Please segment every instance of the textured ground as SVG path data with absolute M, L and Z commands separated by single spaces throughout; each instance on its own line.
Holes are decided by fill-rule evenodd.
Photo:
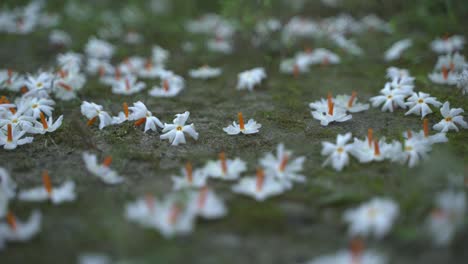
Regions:
M 78 183 L 78 202 L 63 205 L 14 203 L 12 209 L 20 216 L 26 216 L 33 208 L 40 208 L 44 215 L 43 230 L 37 238 L 27 244 L 9 244 L 7 250 L 0 253 L 1 263 L 69 263 L 80 252 L 102 252 L 131 263 L 298 263 L 321 254 L 333 252 L 347 245 L 346 229 L 341 220 L 342 210 L 377 195 L 389 196 L 400 203 L 402 214 L 392 234 L 382 242 L 372 242 L 371 245 L 392 257 L 392 263 L 461 263 L 467 260 L 468 230 L 459 234 L 450 248 L 432 249 L 420 225 L 431 208 L 434 195 L 447 186 L 446 173 L 462 173 L 468 161 L 467 133 L 449 134 L 449 144 L 435 146 L 429 161 L 413 169 L 385 162 L 362 165 L 354 161 L 341 174 L 321 166 L 321 140 L 333 141 L 338 133 L 350 132 L 362 138 L 370 126 L 378 137 L 399 138 L 406 129 L 420 129 L 421 122 L 418 116 L 405 117 L 403 112 L 383 113 L 376 109 L 354 115 L 350 122 L 323 127 L 309 114 L 308 103 L 325 96 L 329 90 L 336 94 L 358 91 L 360 100 L 366 100 L 383 88 L 385 69 L 390 65 L 382 62 L 383 51 L 394 41 L 406 36 L 414 37 L 415 45 L 395 66 L 407 67 L 417 79 L 416 89 L 436 95 L 441 101 L 449 100 L 451 105 L 468 109 L 467 99 L 451 88 L 431 84 L 426 77 L 437 57 L 427 48 L 430 40 L 447 32 L 467 35 L 466 20 L 461 17 L 466 3 L 450 1 L 451 5 L 440 4 L 436 1 L 416 1 L 407 8 L 402 3 L 386 4 L 367 4 L 363 1 L 346 1 L 346 9 L 358 16 L 374 11 L 396 25 L 397 33 L 391 36 L 374 32 L 366 33 L 356 40 L 366 51 L 365 57 L 355 58 L 340 52 L 344 63 L 334 66 L 313 68 L 311 72 L 296 79 L 277 73 L 280 59 L 300 49 L 300 45 L 278 52 L 252 48 L 244 39 L 245 33 L 239 34 L 236 44 L 238 52 L 230 56 L 199 52 L 187 55 L 180 51 L 180 41 L 186 39 L 180 29 L 180 16 L 196 14 L 190 8 L 202 9 L 191 2 L 176 19 L 162 18 L 159 25 L 156 18 L 150 18 L 142 28 L 147 39 L 145 44 L 136 48 L 119 45 L 118 59 L 132 54 L 149 55 L 151 45 L 156 43 L 172 51 L 169 68 L 185 76 L 189 69 L 204 64 L 224 67 L 222 78 L 211 81 L 187 79 L 187 89 L 178 97 L 171 99 L 149 98 L 146 93 L 126 97 L 111 95 L 110 90 L 91 78 L 80 96 L 81 100 L 92 100 L 117 114 L 123 102 L 143 101 L 162 121 L 171 121 L 174 114 L 188 110 L 200 136 L 197 142 L 189 140 L 187 145 L 172 148 L 155 133 L 146 134 L 129 124 L 104 129 L 88 128 L 79 111 L 80 100 L 58 103 L 55 112 L 64 114 L 64 123 L 61 129 L 53 134 L 35 137 L 34 143 L 9 152 L 0 149 L 0 165 L 7 168 L 21 188 L 41 184 L 41 171 L 47 168 L 56 184 L 70 178 Z M 305 171 L 308 181 L 279 197 L 260 203 L 231 193 L 227 184 L 215 183 L 216 190 L 226 199 L 229 209 L 229 217 L 215 222 L 198 221 L 195 232 L 187 237 L 165 240 L 156 232 L 144 229 L 125 220 L 123 208 L 126 202 L 148 192 L 161 196 L 171 190 L 170 175 L 175 174 L 185 161 L 192 161 L 195 166 L 200 166 L 223 150 L 231 157 L 238 156 L 249 162 L 249 172 L 254 172 L 257 159 L 281 142 L 297 154 L 306 156 Z M 2 65 L 29 72 L 52 65 L 58 51 L 47 47 L 47 31 L 40 31 L 28 36 L 0 36 L 0 59 Z M 85 149 L 113 157 L 113 167 L 127 178 L 124 184 L 113 187 L 106 186 L 85 171 L 80 155 Z M 257 66 L 265 66 L 269 77 L 254 93 L 235 91 L 237 72 Z M 264 126 L 258 135 L 230 137 L 221 130 L 235 119 L 237 111 L 242 111 L 247 118 L 254 118 Z M 81 26 L 69 21 L 63 26 L 73 34 L 75 50 L 80 51 L 95 26 L 92 20 Z M 337 10 L 321 9 L 315 4 L 301 13 L 311 16 L 326 16 L 336 14 Z M 311 47 L 333 47 L 325 42 L 311 42 Z M 440 113 L 429 116 L 431 123 L 440 120 Z

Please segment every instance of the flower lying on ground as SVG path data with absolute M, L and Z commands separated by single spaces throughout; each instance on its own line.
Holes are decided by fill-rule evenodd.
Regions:
M 27 144 L 32 142 L 34 138 L 30 137 L 23 137 L 26 133 L 25 129 L 21 131 L 18 127 L 15 127 L 15 129 L 13 129 L 11 124 L 7 124 L 6 134 L 4 134 L 5 132 L 2 128 L 0 131 L 0 146 L 3 146 L 4 149 L 11 150 L 16 148 L 17 146 Z
M 453 52 L 456 51 L 462 50 L 465 42 L 465 40 L 463 36 L 455 35 L 454 36 L 442 38 L 438 38 L 431 42 L 431 47 L 434 52 L 442 54 L 448 54 Z
M 465 111 L 461 108 L 450 108 L 450 103 L 446 101 L 440 109 L 440 111 L 443 117 L 443 119 L 438 123 L 433 126 L 433 129 L 443 132 L 447 132 L 451 130 L 459 131 L 458 125 L 465 129 L 468 128 L 468 125 L 466 121 L 465 122 L 462 115 L 460 114 L 464 112 Z
M 285 148 L 283 143 L 279 143 L 277 147 L 276 157 L 273 153 L 267 153 L 260 161 L 261 165 L 268 175 L 271 175 L 282 184 L 284 188 L 288 189 L 292 187 L 292 182 L 305 182 L 306 178 L 300 174 L 303 168 L 303 164 L 305 160 L 304 155 L 293 159 L 292 152 L 286 149 Z
M 14 198 L 16 194 L 16 190 L 17 186 L 15 182 L 10 176 L 10 175 L 7 170 L 1 167 L 0 168 L 0 188 L 3 192 L 3 193 L 6 197 L 6 198 L 10 199 Z
M 104 183 L 112 185 L 122 183 L 124 178 L 120 176 L 113 170 L 109 168 L 109 167 L 113 159 L 109 156 L 105 158 L 102 164 L 98 164 L 96 155 L 84 151 L 82 155 L 87 169 L 95 176 L 101 179 Z
M 19 242 L 23 242 L 31 240 L 35 236 L 40 232 L 41 226 L 41 222 L 42 216 L 40 212 L 36 210 L 32 212 L 32 213 L 28 220 L 24 222 L 19 220 L 10 212 L 8 213 L 7 218 L 7 223 L 0 223 L 0 249 L 4 248 L 4 241 Z
M 311 113 L 314 118 L 320 121 L 321 126 L 328 126 L 329 123 L 334 122 L 344 122 L 349 120 L 352 119 L 352 115 L 348 115 L 344 109 L 343 108 L 335 107 L 335 103 L 333 101 L 331 94 L 328 95 L 327 104 L 327 109 L 324 109 L 324 107 L 319 107 L 317 108 L 314 104 L 310 104 L 310 107 L 314 108 L 315 106 L 316 111 L 312 111 Z M 322 102 L 324 101 L 323 99 Z
M 283 193 L 284 189 L 281 183 L 274 179 L 274 177 L 270 174 L 265 174 L 265 171 L 262 169 L 257 169 L 256 177 L 245 177 L 240 180 L 236 185 L 232 186 L 232 191 L 236 193 L 247 195 L 252 197 L 258 201 L 263 201 L 269 197 L 278 195 Z
M 443 104 L 438 101 L 437 101 L 435 97 L 432 97 L 428 94 L 421 92 L 417 93 L 415 92 L 408 98 L 406 103 L 404 103 L 408 106 L 409 110 L 404 114 L 406 115 L 413 114 L 417 115 L 421 115 L 421 118 L 423 118 L 428 114 L 432 113 L 432 111 L 429 106 L 429 104 L 430 104 L 436 107 L 439 107 Z
M 346 222 L 350 225 L 349 232 L 351 236 L 373 236 L 379 239 L 383 238 L 391 229 L 394 222 L 398 216 L 399 212 L 399 206 L 393 200 L 382 198 L 374 198 L 368 202 L 362 204 L 358 207 L 353 209 L 349 209 L 345 212 L 343 217 Z
M 112 124 L 112 117 L 105 111 L 103 111 L 103 107 L 94 103 L 85 101 L 83 101 L 81 105 L 81 112 L 88 120 L 87 125 L 89 126 L 93 125 L 95 121 L 99 118 L 100 123 L 98 128 L 102 130 L 105 127 Z
M 223 131 L 230 135 L 236 135 L 241 133 L 244 134 L 254 134 L 259 132 L 259 129 L 263 126 L 255 121 L 255 120 L 251 119 L 250 118 L 246 125 L 244 122 L 243 115 L 240 111 L 238 114 L 239 125 L 234 120 L 232 124 L 227 127 L 223 128 Z
M 387 61 L 392 61 L 400 58 L 402 53 L 410 47 L 412 46 L 412 40 L 410 39 L 404 39 L 394 43 L 385 53 L 384 58 Z
M 55 204 L 60 204 L 60 203 L 73 201 L 76 199 L 75 188 L 75 183 L 72 181 L 68 181 L 64 183 L 59 187 L 53 188 L 48 172 L 49 171 L 43 171 L 43 186 L 37 187 L 27 190 L 22 190 L 18 195 L 18 199 L 24 201 L 42 201 L 49 200 Z
M 381 110 L 385 112 L 385 111 L 389 110 L 387 111 L 393 112 L 395 108 L 399 106 L 400 107 L 404 109 L 406 108 L 405 101 L 404 103 L 405 95 L 396 90 L 391 88 L 391 84 L 387 83 L 384 88 L 380 91 L 381 95 L 370 98 L 373 107 L 379 107 L 381 104 L 382 106 Z
M 207 177 L 206 173 L 203 169 L 199 169 L 193 170 L 192 165 L 189 161 L 188 163 L 186 163 L 185 167 L 181 169 L 181 176 L 172 176 L 173 186 L 173 190 L 178 190 L 188 188 L 200 188 L 206 185 Z
M 148 130 L 157 131 L 157 127 L 163 128 L 165 127 L 158 118 L 151 113 L 147 108 L 145 104 L 140 101 L 134 103 L 132 107 L 128 107 L 128 109 L 132 112 L 127 119 L 132 120 L 136 120 L 135 122 L 135 126 L 138 126 L 144 123 L 145 123 L 144 130 L 144 132 L 147 132 Z
M 363 245 L 359 245 L 363 242 L 352 242 L 352 244 L 348 250 L 341 250 L 332 255 L 320 256 L 306 263 L 307 264 L 385 264 L 388 262 L 386 257 L 375 251 L 371 250 L 365 250 Z
M 238 74 L 238 78 L 237 89 L 240 90 L 246 89 L 250 91 L 253 91 L 254 87 L 262 82 L 262 80 L 266 78 L 266 74 L 264 68 L 263 68 L 258 67 L 253 69 L 242 72 Z
M 463 225 L 465 217 L 466 207 L 466 196 L 464 192 L 445 191 L 437 195 L 435 208 L 429 216 L 427 222 L 427 227 L 433 239 L 433 241 L 436 245 L 443 246 L 449 244 L 452 240 L 457 230 Z
M 340 171 L 344 168 L 343 167 L 349 164 L 349 157 L 348 152 L 352 149 L 352 144 L 346 144 L 352 137 L 351 133 L 348 133 L 344 135 L 338 135 L 337 137 L 336 144 L 328 142 L 322 142 L 322 147 L 321 156 L 328 156 L 324 162 L 322 166 L 331 165 L 335 170 Z
M 137 82 L 137 78 L 131 75 L 129 75 L 118 81 L 115 81 L 112 87 L 112 92 L 116 94 L 130 95 L 133 94 L 138 93 L 143 90 L 146 86 L 146 84 L 142 82 Z
M 184 80 L 183 78 L 170 72 L 162 74 L 161 79 L 161 85 L 159 86 L 153 86 L 152 90 L 149 91 L 149 95 L 155 97 L 173 97 L 177 95 L 183 90 L 185 85 Z
M 246 163 L 239 158 L 231 159 L 226 159 L 225 153 L 221 152 L 219 155 L 219 160 L 209 161 L 206 165 L 204 169 L 208 177 L 224 180 L 237 180 L 243 172 L 245 172 L 247 168 Z
M 224 217 L 227 213 L 227 209 L 222 199 L 219 198 L 214 192 L 214 191 L 205 186 L 197 191 L 193 191 L 190 196 L 188 205 L 189 209 L 187 210 L 192 210 L 195 214 L 200 216 L 206 219 L 216 219 Z
M 168 139 L 172 146 L 176 146 L 180 144 L 185 144 L 186 142 L 184 133 L 186 133 L 190 136 L 195 140 L 197 140 L 199 135 L 195 129 L 194 124 L 186 125 L 185 124 L 191 113 L 187 111 L 182 114 L 176 114 L 176 118 L 173 120 L 173 124 L 164 123 L 163 134 L 159 137 L 164 140 Z

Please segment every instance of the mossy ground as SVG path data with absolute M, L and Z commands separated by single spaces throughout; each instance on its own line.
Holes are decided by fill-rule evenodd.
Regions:
M 467 99 L 452 88 L 432 84 L 426 77 L 436 60 L 436 55 L 429 50 L 428 41 L 447 32 L 468 36 L 466 21 L 467 5 L 461 1 L 394 1 L 373 3 L 358 0 L 346 1 L 342 10 L 358 17 L 375 11 L 397 28 L 394 35 L 371 32 L 355 37 L 367 53 L 358 58 L 347 55 L 326 42 L 310 41 L 279 50 L 255 49 L 245 39 L 247 33 L 242 31 L 236 39 L 236 53 L 227 57 L 199 50 L 191 54 L 181 53 L 180 42 L 190 39 L 182 30 L 182 20 L 207 10 L 216 11 L 221 4 L 202 1 L 175 1 L 176 11 L 172 16 L 155 17 L 147 16 L 138 28 L 146 36 L 145 44 L 134 47 L 118 44 L 117 60 L 132 55 L 149 55 L 152 44 L 158 44 L 171 50 L 170 69 L 185 76 L 189 69 L 205 64 L 224 67 L 222 78 L 210 81 L 187 79 L 187 89 L 178 97 L 171 99 L 148 98 L 146 92 L 133 96 L 112 95 L 109 89 L 90 77 L 78 100 L 58 103 L 55 112 L 64 115 L 64 123 L 60 130 L 49 135 L 35 137 L 34 143 L 11 151 L 0 150 L 1 165 L 9 170 L 21 188 L 41 184 L 41 170 L 48 169 L 55 184 L 70 179 L 76 181 L 79 199 L 73 203 L 58 206 L 14 202 L 11 208 L 20 218 L 27 216 L 32 209 L 39 208 L 44 213 L 43 229 L 40 235 L 29 243 L 9 245 L 0 255 L 1 263 L 71 263 L 80 252 L 104 252 L 116 259 L 136 263 L 299 263 L 318 255 L 332 252 L 347 246 L 348 238 L 340 216 L 344 209 L 375 196 L 388 196 L 398 201 L 401 207 L 401 216 L 392 234 L 382 242 L 370 241 L 370 245 L 391 256 L 391 263 L 462 263 L 468 260 L 466 229 L 457 236 L 452 246 L 444 249 L 434 249 L 425 235 L 422 224 L 431 207 L 435 194 L 447 186 L 447 173 L 463 174 L 468 158 L 467 132 L 449 134 L 449 143 L 435 146 L 428 161 L 413 169 L 385 162 L 362 165 L 354 161 L 340 173 L 321 167 L 321 141 L 333 141 L 338 133 L 352 132 L 356 136 L 363 137 L 370 126 L 378 137 L 401 138 L 401 133 L 407 129 L 420 130 L 421 122 L 418 116 L 404 116 L 404 112 L 384 113 L 377 109 L 355 114 L 349 122 L 322 127 L 310 116 L 308 103 L 325 96 L 330 91 L 336 94 L 358 91 L 360 100 L 366 100 L 377 93 L 385 82 L 385 69 L 392 65 L 409 68 L 416 79 L 417 90 L 431 93 L 442 101 L 449 100 L 451 105 L 468 109 Z M 199 167 L 223 150 L 231 157 L 238 156 L 249 163 L 249 172 L 253 173 L 258 159 L 266 152 L 273 151 L 279 142 L 307 158 L 304 173 L 308 179 L 306 183 L 279 197 L 260 203 L 231 193 L 227 184 L 215 183 L 217 191 L 225 198 L 229 208 L 229 216 L 219 221 L 198 221 L 195 232 L 187 237 L 166 240 L 154 231 L 145 229 L 124 220 L 124 203 L 146 193 L 152 193 L 160 197 L 172 190 L 170 178 L 186 160 Z M 171 121 L 174 114 L 188 110 L 200 136 L 198 141 L 189 140 L 187 145 L 172 147 L 156 133 L 144 133 L 130 124 L 100 129 L 87 127 L 79 111 L 80 100 L 93 101 L 116 113 L 124 102 L 142 101 L 164 121 Z M 27 72 L 34 72 L 40 67 L 45 69 L 53 65 L 56 54 L 64 51 L 50 48 L 47 44 L 48 31 L 42 30 L 26 36 L 0 35 L 0 58 L 3 65 Z M 342 54 L 343 63 L 336 66 L 312 68 L 311 72 L 296 79 L 278 72 L 279 60 L 302 48 L 302 44 L 314 47 L 324 46 Z M 84 150 L 114 157 L 113 167 L 127 178 L 125 183 L 114 187 L 104 185 L 86 171 L 80 156 Z M 252 93 L 235 91 L 237 73 L 256 66 L 265 66 L 269 79 Z M 254 118 L 263 125 L 259 135 L 230 137 L 220 130 L 234 120 L 239 110 L 248 118 Z M 62 27 L 73 35 L 73 50 L 80 51 L 90 35 L 96 34 L 97 18 L 81 24 L 67 18 Z M 394 40 L 412 36 L 415 46 L 396 63 L 386 64 L 381 60 L 383 52 Z M 307 16 L 324 17 L 337 14 L 338 10 L 321 7 L 315 0 L 299 13 Z M 285 19 L 294 14 L 273 1 L 271 12 Z M 101 1 L 95 6 L 98 10 L 117 5 L 114 1 Z M 429 116 L 431 124 L 441 119 L 440 112 Z M 50 1 L 50 7 L 60 11 L 60 1 Z M 131 1 L 136 6 L 142 3 Z

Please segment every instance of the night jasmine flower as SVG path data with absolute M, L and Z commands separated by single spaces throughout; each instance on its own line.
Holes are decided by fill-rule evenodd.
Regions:
M 155 97 L 173 97 L 177 95 L 184 89 L 185 85 L 184 79 L 181 77 L 171 72 L 166 72 L 161 75 L 161 86 L 153 86 L 152 90 L 149 91 L 149 95 Z
M 207 177 L 207 176 L 204 170 L 200 169 L 192 170 L 192 165 L 189 161 L 188 163 L 186 163 L 185 167 L 181 169 L 181 176 L 172 176 L 173 186 L 173 190 L 178 190 L 188 188 L 200 188 L 206 185 Z
M 373 199 L 360 205 L 359 207 L 347 210 L 343 215 L 343 219 L 350 225 L 349 232 L 351 236 L 373 236 L 379 239 L 383 238 L 387 234 L 388 234 L 392 227 L 394 222 L 398 216 L 399 212 L 399 205 L 392 200 L 384 198 L 373 198 Z
M 465 122 L 462 115 L 460 114 L 464 112 L 465 111 L 461 108 L 450 108 L 450 104 L 449 102 L 445 102 L 441 108 L 440 111 L 443 118 L 441 121 L 433 126 L 433 129 L 443 132 L 447 132 L 451 130 L 459 131 L 458 125 L 465 129 L 468 128 L 468 125 L 466 121 Z
M 81 105 L 81 112 L 88 120 L 87 125 L 89 126 L 93 125 L 98 118 L 99 118 L 100 123 L 98 128 L 102 130 L 105 127 L 112 124 L 112 118 L 107 112 L 103 111 L 103 107 L 94 103 L 85 101 L 83 101 Z
M 232 187 L 232 191 L 236 193 L 242 194 L 253 197 L 256 201 L 263 201 L 268 198 L 272 196 L 276 196 L 281 194 L 284 192 L 284 188 L 281 183 L 275 180 L 271 174 L 265 174 L 264 169 L 257 169 L 256 177 L 245 177 L 240 180 L 237 184 Z
M 38 187 L 27 190 L 20 191 L 18 195 L 18 199 L 22 201 L 44 201 L 49 200 L 55 204 L 60 204 L 60 203 L 73 201 L 76 199 L 75 188 L 75 183 L 71 181 L 67 181 L 60 186 L 55 188 L 52 187 L 52 184 L 49 176 L 48 171 L 44 171 L 42 176 L 43 180 L 43 186 Z
M 121 124 L 126 121 L 130 120 L 129 117 L 129 108 L 127 103 L 125 101 L 123 104 L 123 111 L 118 113 L 118 115 L 112 117 L 112 124 Z
M 319 120 L 321 125 L 324 126 L 328 126 L 329 123 L 336 122 L 344 122 L 349 120 L 352 119 L 352 115 L 347 115 L 346 110 L 336 107 L 335 108 L 335 103 L 333 102 L 331 94 L 328 95 L 327 104 L 327 110 L 322 112 L 320 111 L 312 111 L 311 113 L 314 118 L 314 119 Z
M 224 131 L 229 135 L 236 135 L 241 133 L 244 134 L 255 134 L 259 132 L 259 129 L 263 126 L 255 121 L 256 120 L 250 119 L 248 121 L 246 125 L 244 122 L 243 115 L 240 111 L 238 114 L 239 125 L 234 120 L 232 124 L 227 127 L 223 128 L 223 132 Z
M 63 115 L 59 116 L 54 123 L 53 118 L 52 116 L 51 116 L 47 118 L 45 116 L 41 111 L 40 117 L 41 123 L 35 123 L 38 124 L 33 127 L 25 127 L 26 129 L 29 133 L 38 134 L 44 134 L 48 132 L 50 133 L 56 131 L 62 124 L 63 119 Z
M 414 86 L 414 78 L 412 77 L 403 77 L 399 78 L 396 78 L 392 80 L 391 84 L 390 84 L 392 89 L 396 91 L 398 93 L 406 96 L 410 96 L 413 92 Z
M 437 143 L 443 143 L 448 142 L 448 140 L 446 136 L 446 133 L 444 132 L 437 133 L 433 135 L 430 135 L 429 128 L 429 121 L 426 117 L 423 120 L 423 129 L 418 132 L 414 132 L 410 130 L 407 131 L 403 133 L 403 135 L 406 139 L 413 138 L 416 140 L 420 140 L 431 145 Z
M 83 152 L 82 156 L 85 163 L 86 168 L 95 176 L 101 179 L 104 183 L 112 185 L 122 183 L 124 180 L 124 178 L 120 176 L 113 170 L 109 168 L 109 167 L 112 162 L 112 157 L 109 156 L 105 158 L 102 164 L 98 164 L 96 155 L 87 152 Z
M 87 56 L 98 59 L 110 59 L 114 53 L 115 49 L 113 45 L 105 41 L 93 37 L 88 40 L 88 41 L 85 47 L 85 52 Z
M 385 53 L 384 58 L 387 61 L 392 61 L 400 58 L 401 54 L 410 47 L 412 46 L 412 40 L 410 39 L 404 39 L 394 43 Z
M 344 166 L 348 165 L 349 161 L 349 157 L 348 152 L 353 148 L 352 144 L 346 144 L 352 137 L 351 133 L 348 133 L 344 135 L 337 135 L 337 139 L 335 144 L 328 142 L 322 142 L 322 147 L 321 156 L 328 156 L 324 162 L 322 166 L 331 165 L 335 170 L 340 171 L 342 170 Z
M 391 85 L 390 83 L 386 83 L 384 88 L 380 91 L 381 95 L 370 98 L 373 107 L 379 107 L 381 104 L 382 106 L 381 110 L 385 112 L 385 111 L 389 110 L 387 111 L 393 112 L 395 108 L 400 107 L 404 109 L 406 108 L 405 101 L 404 103 L 405 96 L 394 89 L 391 89 Z
M 386 77 L 392 80 L 406 78 L 408 78 L 415 79 L 411 77 L 410 72 L 406 69 L 394 67 L 388 67 L 386 71 Z
M 13 129 L 12 125 L 8 123 L 7 128 L 6 135 L 5 135 L 3 130 L 0 130 L 0 146 L 3 146 L 4 149 L 11 150 L 16 148 L 17 146 L 27 144 L 32 142 L 34 138 L 30 137 L 23 137 L 26 133 L 26 131 L 17 129 L 17 128 Z
M 27 96 L 31 96 L 44 98 L 48 98 L 49 96 L 50 90 L 52 89 L 53 79 L 53 75 L 50 73 L 46 72 L 42 72 L 35 76 L 30 75 L 26 79 L 24 84 L 28 87 L 28 92 L 24 94 L 25 98 Z
M 401 162 L 404 163 L 408 162 L 409 167 L 411 168 L 416 166 L 422 160 L 427 158 L 428 154 L 431 149 L 431 144 L 427 141 L 423 141 L 419 140 L 416 138 L 411 137 L 407 139 L 404 142 L 403 152 L 401 156 Z
M 112 87 L 112 92 L 116 94 L 130 95 L 142 91 L 146 86 L 146 84 L 142 82 L 137 82 L 137 78 L 133 76 L 129 75 L 118 81 L 114 82 L 113 86 Z
M 199 135 L 198 132 L 195 131 L 194 124 L 186 125 L 185 124 L 191 113 L 187 111 L 182 114 L 176 114 L 176 118 L 173 120 L 173 124 L 164 123 L 163 134 L 159 137 L 164 140 L 168 139 L 172 146 L 176 146 L 180 144 L 185 144 L 186 142 L 184 133 L 186 133 L 194 139 L 197 140 Z
M 8 171 L 1 167 L 0 168 L 0 188 L 3 192 L 7 199 L 11 199 L 15 197 L 16 193 L 16 190 L 17 186 L 13 179 L 11 178 L 9 173 L 8 172 Z
M 226 159 L 225 153 L 221 152 L 219 155 L 219 159 L 215 161 L 209 161 L 206 165 L 204 169 L 208 177 L 225 180 L 235 180 L 239 178 L 242 173 L 246 171 L 247 168 L 246 163 L 239 158 L 231 159 Z
M 238 74 L 238 79 L 237 88 L 238 90 L 242 90 L 246 89 L 250 91 L 253 91 L 254 87 L 262 82 L 262 80 L 266 78 L 266 74 L 264 68 L 263 68 L 258 67 L 253 69 L 242 72 Z
M 434 52 L 442 54 L 448 54 L 453 52 L 456 51 L 462 50 L 465 43 L 465 40 L 463 36 L 457 35 L 455 35 L 450 37 L 438 38 L 431 42 L 431 48 Z
M 369 109 L 369 104 L 358 103 L 357 94 L 358 93 L 353 91 L 351 95 L 352 96 L 346 95 L 337 95 L 335 99 L 333 100 L 336 105 L 335 106 L 339 108 L 345 109 L 348 112 L 352 113 L 361 112 Z
M 292 151 L 285 149 L 284 144 L 280 143 L 277 147 L 276 156 L 271 153 L 267 153 L 264 157 L 260 159 L 260 163 L 268 175 L 272 175 L 276 179 L 287 189 L 292 188 L 292 182 L 305 182 L 306 179 L 304 175 L 301 174 L 303 168 L 303 164 L 305 160 L 304 156 L 293 158 Z
M 413 114 L 417 115 L 421 115 L 421 118 L 423 118 L 428 114 L 432 113 L 432 111 L 430 107 L 429 108 L 429 104 L 435 106 L 435 107 L 439 107 L 443 104 L 438 101 L 437 101 L 435 97 L 432 97 L 428 94 L 421 92 L 416 93 L 415 91 L 409 98 L 408 98 L 406 103 L 404 103 L 408 106 L 409 110 L 404 114 L 406 115 Z
M 214 191 L 209 188 L 205 186 L 197 191 L 193 191 L 190 196 L 190 199 L 188 205 L 189 210 L 194 211 L 196 215 L 200 216 L 206 219 L 218 219 L 224 217 L 227 213 L 227 209 L 222 199 L 216 195 Z
M 7 224 L 0 223 L 0 237 L 6 241 L 17 242 L 24 242 L 30 240 L 40 232 L 41 226 L 41 222 L 42 216 L 40 211 L 35 210 L 31 215 L 27 221 L 19 221 L 10 211 L 7 216 Z M 2 248 L 2 245 L 0 240 L 0 248 Z

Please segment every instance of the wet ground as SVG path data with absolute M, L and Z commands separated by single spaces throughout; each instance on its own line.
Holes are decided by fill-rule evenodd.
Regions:
M 449 100 L 451 105 L 468 109 L 467 99 L 453 88 L 431 84 L 426 77 L 438 57 L 428 49 L 428 43 L 434 38 L 448 32 L 468 36 L 466 21 L 455 7 L 461 3 L 453 2 L 452 13 L 431 10 L 437 1 L 426 1 L 429 8 L 420 7 L 425 1 L 419 1 L 399 13 L 400 2 L 393 5 L 367 5 L 362 1 L 347 1 L 346 8 L 358 17 L 373 11 L 390 20 L 397 30 L 393 36 L 371 31 L 355 38 L 365 50 L 365 56 L 356 58 L 346 54 L 325 42 L 309 41 L 311 47 L 326 47 L 338 52 L 344 61 L 339 65 L 315 67 L 307 74 L 296 79 L 279 73 L 279 61 L 300 49 L 302 44 L 281 50 L 255 49 L 246 41 L 244 32 L 236 37 L 236 52 L 232 55 L 219 55 L 201 51 L 185 55 L 180 48 L 181 40 L 187 39 L 180 30 L 180 20 L 162 19 L 163 25 L 147 22 L 142 30 L 146 38 L 145 44 L 137 47 L 119 46 L 117 60 L 129 55 L 149 55 L 153 43 L 171 50 L 171 57 L 168 68 L 186 77 L 186 89 L 174 99 L 159 99 L 146 96 L 146 92 L 133 96 L 112 95 L 109 89 L 90 77 L 78 100 L 70 102 L 58 102 L 55 113 L 64 115 L 64 124 L 56 133 L 35 137 L 34 143 L 11 151 L 0 150 L 0 165 L 7 168 L 22 189 L 41 184 L 41 171 L 48 168 L 54 184 L 70 179 L 77 183 L 78 200 L 73 203 L 56 206 L 48 204 L 13 203 L 12 208 L 20 218 L 27 216 L 32 209 L 39 208 L 44 213 L 42 233 L 29 243 L 9 245 L 0 255 L 1 263 L 70 263 L 81 252 L 101 252 L 128 263 L 300 263 L 319 255 L 334 252 L 347 246 L 346 228 L 340 219 L 343 210 L 375 196 L 389 196 L 400 203 L 401 215 L 392 233 L 382 241 L 370 241 L 367 245 L 389 255 L 392 263 L 463 263 L 467 260 L 468 230 L 461 231 L 449 248 L 434 249 L 421 228 L 436 193 L 447 187 L 447 173 L 463 174 L 468 158 L 468 133 L 449 133 L 449 143 L 435 146 L 428 161 L 413 169 L 391 163 L 358 164 L 355 160 L 340 173 L 321 167 L 324 158 L 320 156 L 321 141 L 333 141 L 338 133 L 352 132 L 354 136 L 364 137 L 368 128 L 373 128 L 376 136 L 397 140 L 406 129 L 420 130 L 421 122 L 418 116 L 404 116 L 404 112 L 384 113 L 377 109 L 355 114 L 351 121 L 323 127 L 310 116 L 308 103 L 323 97 L 330 91 L 335 94 L 357 92 L 361 102 L 376 95 L 385 83 L 385 69 L 391 65 L 408 68 L 416 78 L 416 89 L 434 95 L 441 101 Z M 214 183 L 215 189 L 227 202 L 229 213 L 225 219 L 214 221 L 198 221 L 194 233 L 189 236 L 166 240 L 155 231 L 144 229 L 124 219 L 124 204 L 148 192 L 160 197 L 171 191 L 171 177 L 187 160 L 199 167 L 223 150 L 231 157 L 237 156 L 248 162 L 249 172 L 254 173 L 257 161 L 265 152 L 272 151 L 281 141 L 296 154 L 306 156 L 304 173 L 307 177 L 307 182 L 276 198 L 260 203 L 231 193 L 227 183 Z M 146 133 L 130 124 L 105 128 L 102 132 L 95 127 L 88 128 L 79 108 L 81 100 L 94 101 L 117 114 L 123 102 L 143 101 L 153 113 L 166 122 L 172 120 L 174 114 L 191 111 L 190 120 L 201 135 L 198 141 L 189 140 L 187 145 L 172 147 L 155 132 Z M 63 52 L 46 46 L 48 33 L 44 30 L 25 36 L 0 36 L 0 59 L 2 65 L 29 72 L 52 65 L 56 54 Z M 124 184 L 108 187 L 86 172 L 80 155 L 85 150 L 113 157 L 113 167 L 127 178 Z M 266 68 L 268 79 L 252 93 L 235 91 L 237 72 L 261 65 Z M 221 130 L 235 119 L 238 111 L 264 125 L 258 135 L 230 137 Z M 416 45 L 396 63 L 387 64 L 382 61 L 383 51 L 397 39 L 412 36 Z M 223 67 L 223 77 L 208 81 L 190 79 L 187 75 L 188 70 L 204 64 Z M 92 20 L 81 28 L 70 21 L 63 26 L 75 37 L 73 46 L 78 52 L 93 31 Z M 306 15 L 322 17 L 337 14 L 337 10 L 312 5 L 301 12 Z M 435 13 L 427 23 L 420 17 L 425 11 Z M 428 116 L 432 124 L 441 120 L 440 112 Z M 285 19 L 295 13 L 289 12 L 282 15 Z

